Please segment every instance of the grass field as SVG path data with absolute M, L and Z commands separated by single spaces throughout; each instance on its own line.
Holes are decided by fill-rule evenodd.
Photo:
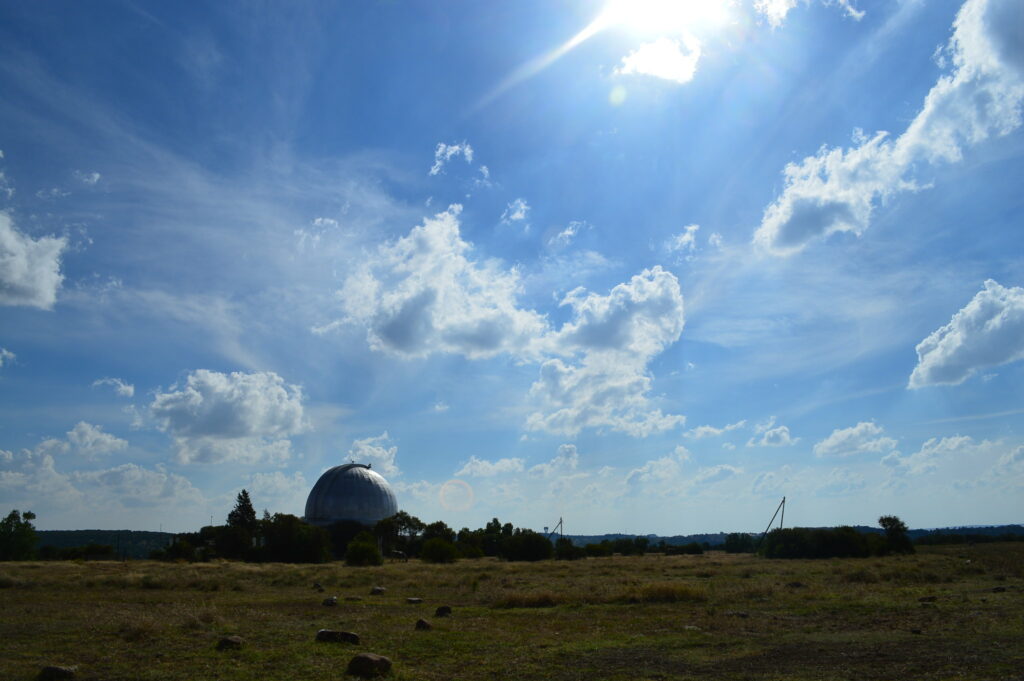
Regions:
M 593 558 L 575 562 L 505 563 L 490 559 L 461 561 L 453 565 L 429 565 L 413 561 L 366 569 L 329 565 L 128 563 L 0 563 L 0 680 L 32 680 L 44 665 L 78 665 L 78 679 L 112 681 L 143 679 L 335 680 L 343 678 L 348 660 L 357 652 L 373 652 L 392 658 L 394 679 L 466 680 L 477 679 L 1024 679 L 1024 543 L 925 548 L 915 556 L 825 561 L 770 561 L 746 555 L 661 556 Z M 318 643 L 313 639 L 321 627 L 357 632 L 362 644 Z M 217 651 L 216 642 L 229 633 L 245 638 L 242 650 Z M 446 619 L 433 617 L 438 605 L 450 605 L 455 613 Z M 430 620 L 432 630 L 414 630 L 418 618 Z M 335 608 L 320 604 L 330 594 L 340 597 Z M 387 587 L 384 596 L 368 595 L 372 585 Z M 406 604 L 406 597 L 422 597 L 423 604 Z M 314 581 L 326 587 L 324 594 L 312 590 Z

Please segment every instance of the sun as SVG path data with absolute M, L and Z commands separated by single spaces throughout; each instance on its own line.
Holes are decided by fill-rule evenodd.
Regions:
M 721 27 L 728 23 L 730 0 L 608 0 L 598 20 L 604 29 L 617 27 L 643 34 L 680 34 L 710 31 Z

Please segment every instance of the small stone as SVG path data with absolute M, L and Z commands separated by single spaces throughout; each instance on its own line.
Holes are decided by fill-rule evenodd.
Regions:
M 689 631 L 700 631 L 700 627 L 693 625 L 685 625 L 682 629 Z
M 317 632 L 315 640 L 319 642 L 325 642 L 346 643 L 359 644 L 360 640 L 358 635 L 351 632 L 323 629 Z
M 331 597 L 325 598 L 322 602 L 322 606 L 327 606 L 329 607 L 337 605 L 337 599 L 336 595 Z
M 998 586 L 991 589 L 992 593 L 1003 593 L 1006 591 L 1006 587 L 1000 586 Z
M 422 618 L 416 621 L 415 628 L 417 630 L 428 630 L 432 629 L 432 625 L 426 620 Z
M 371 653 L 360 653 L 350 660 L 346 673 L 352 675 L 364 678 L 371 678 L 387 674 L 390 669 L 392 664 L 389 658 Z
M 370 591 L 370 595 L 383 595 L 387 589 L 381 586 L 373 586 Z
M 410 597 L 405 600 L 409 604 L 420 604 L 424 601 L 423 600 L 422 598 L 414 597 Z
M 925 596 L 918 599 L 920 603 L 932 603 L 937 600 L 937 596 L 932 595 L 930 596 Z
M 37 677 L 38 681 L 58 681 L 68 679 L 74 679 L 76 676 L 77 666 L 46 666 L 42 668 Z
M 242 637 L 235 635 L 221 638 L 218 642 L 216 646 L 218 650 L 236 650 L 242 648 L 244 641 Z
M 435 617 L 449 617 L 452 613 L 452 607 L 445 605 L 443 605 L 438 607 L 435 611 Z

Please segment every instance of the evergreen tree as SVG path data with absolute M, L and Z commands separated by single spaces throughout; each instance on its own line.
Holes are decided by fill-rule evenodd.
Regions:
M 243 489 L 238 495 L 234 509 L 228 514 L 227 521 L 229 527 L 246 530 L 251 533 L 255 531 L 258 525 L 256 513 L 253 506 L 247 490 Z

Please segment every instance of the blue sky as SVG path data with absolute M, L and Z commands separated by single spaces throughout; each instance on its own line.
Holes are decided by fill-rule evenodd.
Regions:
M 425 519 L 478 528 L 492 517 L 539 529 L 563 517 L 568 533 L 760 530 L 785 494 L 788 524 L 872 524 L 881 514 L 897 514 L 913 527 L 1020 522 L 1024 504 L 1024 242 L 1021 237 L 1024 165 L 1024 11 L 1016 1 L 765 0 L 726 2 L 396 2 L 7 4 L 0 14 L 0 505 L 38 513 L 37 527 L 189 530 L 225 516 L 243 486 L 259 509 L 297 513 L 321 471 L 350 459 L 372 463 L 395 487 L 401 507 Z

